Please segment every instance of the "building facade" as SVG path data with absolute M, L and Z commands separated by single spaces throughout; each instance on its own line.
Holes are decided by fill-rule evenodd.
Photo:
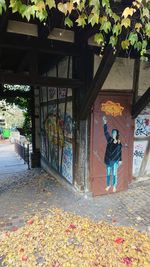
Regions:
M 104 133 L 103 116 L 107 117 L 107 124 L 110 135 L 113 128 L 119 130 L 119 137 L 122 147 L 121 165 L 117 169 L 117 178 L 116 191 L 127 190 L 129 185 L 133 179 L 148 177 L 150 176 L 149 162 L 150 158 L 150 112 L 149 105 L 133 120 L 131 113 L 133 93 L 134 60 L 128 59 L 117 58 L 108 76 L 91 109 L 90 114 L 86 120 L 78 120 L 76 112 L 78 105 L 76 104 L 75 89 L 68 88 L 48 87 L 42 87 L 34 89 L 35 97 L 35 122 L 37 149 L 40 151 L 41 165 L 44 169 L 60 179 L 63 179 L 77 190 L 85 192 L 90 192 L 94 196 L 111 193 L 113 193 L 113 173 L 110 174 L 110 185 L 112 185 L 109 191 L 106 191 L 107 183 L 107 167 L 104 160 L 107 143 Z M 63 78 L 72 77 L 72 57 L 66 57 L 44 75 Z M 143 84 L 146 89 L 149 82 L 148 75 L 149 71 L 146 67 L 146 63 L 142 63 L 140 67 L 138 98 L 144 93 Z M 95 55 L 94 64 L 94 74 L 97 68 L 100 63 L 100 58 Z

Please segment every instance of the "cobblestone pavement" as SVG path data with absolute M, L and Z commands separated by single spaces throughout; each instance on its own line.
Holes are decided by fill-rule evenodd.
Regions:
M 26 221 L 26 220 L 37 212 L 47 213 L 49 208 L 54 207 L 61 208 L 66 211 L 70 211 L 77 214 L 90 217 L 96 220 L 104 220 L 116 225 L 121 225 L 132 226 L 142 231 L 149 231 L 150 207 L 149 203 L 150 189 L 150 182 L 148 181 L 137 183 L 133 183 L 129 190 L 124 192 L 93 198 L 87 196 L 69 189 L 67 185 L 58 181 L 40 169 L 32 169 L 34 170 L 25 171 L 20 173 L 0 175 L 0 230 L 12 230 L 23 225 Z M 7 183 L 3 182 L 7 180 Z

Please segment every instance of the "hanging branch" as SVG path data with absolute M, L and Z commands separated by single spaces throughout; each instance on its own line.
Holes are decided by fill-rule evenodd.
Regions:
M 109 44 L 114 48 L 114 53 L 116 52 L 115 48 L 118 41 L 119 36 L 123 36 L 121 43 L 121 48 L 124 50 L 131 50 L 131 48 L 136 49 L 140 54 L 143 58 L 150 42 L 150 0 L 142 0 L 126 1 L 130 4 L 124 7 L 120 2 L 120 6 L 115 0 L 68 0 L 64 1 L 48 0 L 43 1 L 41 0 L 33 0 L 29 1 L 17 0 L 10 0 L 10 4 L 8 8 L 14 13 L 19 13 L 22 17 L 27 19 L 28 21 L 32 18 L 37 19 L 44 23 L 47 19 L 49 10 L 56 9 L 63 13 L 65 17 L 64 22 L 64 26 L 72 28 L 75 24 L 79 27 L 83 28 L 88 25 L 95 26 L 96 24 L 99 25 L 99 29 L 94 38 L 95 42 L 100 46 L 104 47 Z M 6 1 L 2 0 L 0 2 L 0 14 L 6 12 L 7 8 Z

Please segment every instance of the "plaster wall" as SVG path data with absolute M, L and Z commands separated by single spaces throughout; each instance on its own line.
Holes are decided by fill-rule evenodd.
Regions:
M 139 179 L 145 179 L 145 177 L 150 177 L 150 103 L 141 113 L 135 120 L 134 142 L 133 162 L 133 176 Z
M 102 90 L 132 90 L 133 82 L 134 61 L 133 59 L 127 58 L 116 58 L 116 60 L 112 67 L 112 68 L 102 88 Z M 150 77 L 149 79 L 150 71 L 150 63 L 142 62 L 141 61 L 140 65 L 139 86 L 138 95 L 143 95 L 143 94 L 150 86 Z M 95 55 L 94 62 L 94 76 L 96 72 L 101 61 L 101 59 L 99 56 Z

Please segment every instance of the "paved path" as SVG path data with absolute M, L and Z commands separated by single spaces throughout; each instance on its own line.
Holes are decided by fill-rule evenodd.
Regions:
M 15 227 L 24 225 L 25 221 L 37 212 L 47 214 L 50 207 L 56 207 L 64 209 L 62 210 L 70 211 L 83 216 L 88 216 L 95 220 L 104 220 L 110 222 L 111 224 L 118 225 L 132 226 L 143 231 L 149 231 L 150 229 L 149 225 L 150 213 L 150 182 L 148 181 L 133 184 L 128 191 L 94 198 L 89 198 L 89 197 L 70 190 L 66 184 L 61 183 L 40 169 L 32 169 L 34 170 L 25 171 L 20 173 L 3 175 L 3 179 L 8 182 L 0 185 L 0 230 L 11 230 Z
M 5 174 L 10 174 L 23 171 L 27 169 L 27 165 L 25 164 L 24 164 L 23 160 L 18 157 L 14 150 L 14 144 L 10 144 L 9 141 L 5 140 L 7 141 L 0 141 L 0 175 Z

